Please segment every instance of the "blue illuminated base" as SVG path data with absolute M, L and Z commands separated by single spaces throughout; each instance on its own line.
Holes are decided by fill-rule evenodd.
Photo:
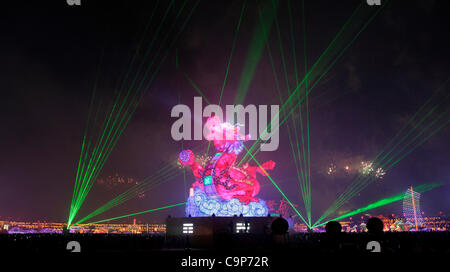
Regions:
M 246 217 L 262 217 L 267 216 L 269 210 L 264 200 L 259 199 L 259 202 L 251 202 L 247 205 L 243 204 L 237 199 L 226 200 L 222 199 L 216 194 L 207 194 L 199 188 L 195 188 L 193 196 L 188 198 L 186 206 L 186 216 L 197 217 L 203 217 L 215 215 L 224 217 L 229 216 L 240 216 L 241 214 Z

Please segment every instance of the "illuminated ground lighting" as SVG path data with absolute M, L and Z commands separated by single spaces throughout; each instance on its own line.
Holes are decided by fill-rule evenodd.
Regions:
M 408 198 L 408 192 L 409 194 L 409 200 L 412 206 L 411 198 L 411 194 L 408 189 L 407 193 L 402 193 L 389 197 L 381 199 L 366 206 L 353 211 L 347 213 L 333 219 L 326 221 L 322 223 L 317 223 L 311 227 L 313 228 L 324 225 L 330 221 L 336 221 L 356 215 L 366 211 L 370 210 L 390 204 L 399 201 L 405 201 L 405 198 Z M 416 187 L 416 193 L 423 193 L 444 185 L 443 183 L 431 183 L 429 184 L 424 184 Z
M 239 222 L 237 223 L 236 224 L 236 233 L 249 233 L 250 231 L 250 223 L 245 223 Z
M 420 200 L 421 194 L 418 192 L 413 190 L 412 186 L 405 192 L 403 200 L 403 214 L 407 223 L 413 225 L 415 225 L 416 230 L 418 230 L 418 228 L 424 224 L 424 221 L 421 215 L 420 206 Z
M 183 223 L 183 234 L 193 234 L 193 231 L 194 227 L 193 223 Z

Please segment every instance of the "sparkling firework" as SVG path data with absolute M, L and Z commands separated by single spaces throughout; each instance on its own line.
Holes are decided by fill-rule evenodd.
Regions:
M 336 168 L 337 168 L 335 164 L 331 163 L 327 170 L 327 174 L 330 175 L 334 175 L 332 174 L 336 173 Z
M 203 166 L 204 166 L 213 158 L 210 156 L 203 155 L 199 155 L 195 157 L 195 160 L 200 164 Z
M 373 166 L 373 162 L 369 162 L 363 161 L 361 163 L 360 173 L 365 176 L 372 175 L 376 178 L 381 180 L 386 173 L 385 170 L 381 168 L 376 168 L 376 170 Z
M 362 161 L 361 164 L 360 173 L 365 176 L 370 175 L 374 172 L 373 163 L 371 162 Z
M 121 176 L 117 173 L 115 175 L 109 176 L 105 178 L 101 178 L 97 179 L 97 182 L 102 185 L 108 188 L 109 189 L 111 189 L 115 187 L 127 184 L 132 184 L 135 182 L 133 178 L 129 178 Z
M 145 192 L 142 187 L 141 189 L 139 189 L 138 193 L 138 197 L 139 199 L 143 199 L 145 196 Z M 136 182 L 136 185 L 139 185 L 139 182 Z
M 198 155 L 196 156 L 195 157 L 195 161 L 201 165 L 204 166 L 213 158 L 210 156 L 202 155 Z M 180 169 L 184 168 L 184 164 L 183 166 L 178 158 L 177 157 L 176 163 L 179 169 L 180 167 Z
M 116 190 L 123 190 L 123 188 L 131 187 L 131 186 L 140 184 L 139 183 L 139 182 L 130 177 L 126 177 L 122 176 L 117 173 L 116 174 L 109 176 L 105 178 L 101 178 L 97 179 L 97 183 L 104 187 L 109 191 Z M 145 195 L 143 190 L 139 190 L 138 194 L 138 198 L 142 199 L 146 196 Z
M 382 177 L 387 173 L 383 170 L 385 169 L 379 168 L 375 171 L 375 174 L 374 174 L 376 178 L 380 179 L 384 178 Z

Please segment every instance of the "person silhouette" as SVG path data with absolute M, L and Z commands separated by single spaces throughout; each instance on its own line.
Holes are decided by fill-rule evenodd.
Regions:
M 325 227 L 326 233 L 331 235 L 335 235 L 342 232 L 342 227 L 340 223 L 336 221 L 329 221 L 326 225 Z
M 376 217 L 371 217 L 367 222 L 366 227 L 369 233 L 371 234 L 375 234 L 379 235 L 379 234 L 383 233 L 383 229 L 384 225 L 382 220 Z
M 336 221 L 330 221 L 326 224 L 325 228 L 326 232 L 326 236 L 324 240 L 324 244 L 326 249 L 332 252 L 335 252 L 340 250 L 342 246 L 341 240 L 342 238 L 342 227 L 340 223 Z
M 380 245 L 380 249 L 384 251 L 389 250 L 384 242 L 383 235 L 383 231 L 384 225 L 382 220 L 376 217 L 371 217 L 367 222 L 366 227 L 369 234 L 366 241 L 367 243 L 372 242 L 376 242 Z

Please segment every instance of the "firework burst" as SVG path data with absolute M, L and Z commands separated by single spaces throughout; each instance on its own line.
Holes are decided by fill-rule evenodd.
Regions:
M 108 176 L 104 178 L 100 178 L 95 181 L 102 186 L 104 188 L 109 191 L 118 191 L 135 186 L 140 184 L 140 182 L 136 181 L 134 178 L 130 177 L 126 177 L 116 173 L 116 174 Z M 143 189 L 139 189 L 137 193 L 139 199 L 143 199 L 145 197 L 145 193 Z
M 212 158 L 211 156 L 201 155 L 197 156 L 196 156 L 195 160 L 200 164 L 203 166 L 205 166 Z
M 336 165 L 333 163 L 331 163 L 327 170 L 327 174 L 330 175 L 332 175 L 336 173 L 336 169 L 337 169 Z
M 373 163 L 371 162 L 362 161 L 361 164 L 360 173 L 365 176 L 370 175 L 374 172 Z
M 361 167 L 359 170 L 359 171 L 362 175 L 367 176 L 371 175 L 375 177 L 377 179 L 382 179 L 383 177 L 386 173 L 384 169 L 380 167 L 378 168 L 374 168 L 373 163 L 373 162 L 362 161 L 361 163 Z
M 378 179 L 382 179 L 383 177 L 386 173 L 384 169 L 380 168 L 379 168 L 375 171 L 374 176 Z

